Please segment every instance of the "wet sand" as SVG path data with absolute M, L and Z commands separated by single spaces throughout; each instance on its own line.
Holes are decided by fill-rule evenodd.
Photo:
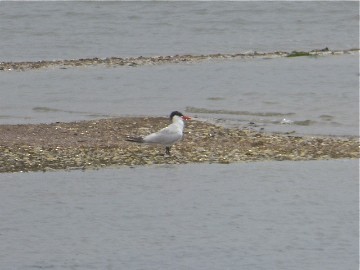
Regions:
M 348 158 L 352 159 L 359 158 L 359 142 L 357 138 L 346 138 L 301 136 L 281 134 L 271 134 L 261 133 L 248 129 L 227 128 L 210 123 L 193 120 L 187 122 L 184 134 L 184 140 L 172 147 L 172 157 L 164 156 L 164 148 L 160 146 L 154 146 L 132 143 L 125 140 L 128 135 L 135 136 L 148 134 L 166 126 L 169 122 L 168 118 L 124 117 L 98 120 L 64 123 L 17 125 L 0 125 L 0 172 L 39 171 L 48 171 L 60 169 L 91 169 L 109 166 L 128 166 L 158 164 L 213 163 L 226 163 L 271 160 L 316 160 Z

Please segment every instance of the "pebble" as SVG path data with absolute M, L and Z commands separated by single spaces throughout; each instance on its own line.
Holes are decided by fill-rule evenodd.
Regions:
M 307 52 L 258 52 L 251 51 L 243 53 L 222 53 L 203 55 L 180 55 L 166 56 L 144 57 L 143 56 L 126 58 L 114 57 L 109 57 L 101 59 L 96 57 L 95 58 L 63 60 L 48 60 L 32 62 L 0 62 L 0 71 L 22 71 L 47 68 L 54 68 L 65 69 L 69 68 L 102 65 L 109 67 L 126 66 L 136 67 L 146 65 L 154 65 L 174 63 L 192 63 L 211 60 L 222 59 L 243 59 L 258 58 L 269 59 L 281 57 L 286 57 L 317 56 L 335 55 L 344 54 L 358 54 L 359 48 L 346 50 L 331 50 L 324 48 L 326 49 L 314 50 Z
M 172 157 L 165 156 L 163 147 L 138 144 L 125 141 L 126 136 L 142 134 L 146 132 L 153 132 L 167 125 L 168 119 L 159 117 L 151 118 L 144 118 L 124 117 L 98 120 L 64 123 L 29 125 L 0 125 L 0 172 L 5 172 L 67 170 L 76 168 L 85 169 L 94 169 L 109 166 L 125 166 L 132 167 L 142 165 L 169 164 L 204 163 L 216 163 L 227 164 L 236 162 L 272 160 L 295 160 L 347 159 L 359 159 L 359 142 L 357 138 L 340 138 L 328 137 L 300 136 L 285 134 L 269 134 L 235 128 L 229 128 L 195 120 L 187 122 L 184 139 L 172 148 Z M 77 136 L 71 131 L 77 130 Z

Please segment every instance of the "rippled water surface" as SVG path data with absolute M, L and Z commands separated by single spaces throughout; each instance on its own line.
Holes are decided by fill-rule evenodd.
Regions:
M 346 160 L 335 161 L 283 162 L 265 162 L 224 165 L 213 164 L 106 169 L 95 171 L 0 174 L 0 269 L 287 269 L 358 269 L 358 162 Z M 200 119 L 242 128 L 250 126 L 258 130 L 330 135 L 358 135 L 359 55 L 349 55 L 263 59 L 208 60 L 204 62 L 131 67 L 88 67 L 64 69 L 54 68 L 17 72 L 0 70 L 0 124 L 12 124 L 87 120 L 97 118 L 135 115 L 166 116 L 175 108 Z M 323 49 L 344 50 L 358 47 L 359 19 L 359 2 L 214 2 L 159 3 L 149 2 L 2 2 L 0 6 L 0 61 L 37 61 L 42 60 L 190 54 L 229 53 L 260 51 L 266 52 Z
M 252 50 L 262 51 L 275 50 L 309 50 L 327 47 L 334 49 L 358 48 L 358 34 L 359 4 L 355 2 L 337 2 L 333 3 L 316 1 L 318 2 L 294 2 L 290 3 L 276 2 L 189 2 L 185 3 L 123 2 L 68 2 L 26 3 L 0 2 L 0 21 L 2 37 L 0 41 L 0 60 L 5 61 L 42 60 L 94 57 L 156 55 L 223 53 Z
M 282 162 L 261 162 L 226 165 L 191 165 L 146 167 L 48 173 L 17 173 L 0 175 L 0 201 L 1 205 L 0 234 L 0 269 L 235 269 L 358 269 L 358 161 L 336 161 Z
M 0 82 L 6 93 L 5 98 L 0 100 L 1 107 L 0 116 L 0 123 L 31 123 L 80 120 L 129 115 L 166 115 L 175 109 L 186 112 L 202 119 L 217 119 L 221 122 L 242 128 L 251 122 L 256 124 L 256 128 L 268 131 L 296 132 L 309 134 L 340 135 L 356 135 L 358 131 L 358 75 L 356 71 L 358 64 L 358 57 L 351 55 L 342 56 L 287 58 L 265 60 L 261 59 L 242 61 L 235 60 L 155 66 L 108 68 L 93 68 L 62 70 L 48 70 L 7 73 L 0 74 Z
M 220 60 L 189 64 L 173 64 L 157 66 L 125 67 L 110 68 L 100 67 L 63 70 L 58 68 L 23 72 L 0 72 L 1 96 L 0 102 L 0 123 L 30 123 L 83 120 L 106 117 L 130 115 L 165 115 L 175 109 L 240 128 L 251 124 L 258 130 L 333 135 L 358 135 L 358 54 L 320 57 L 303 57 L 275 59 Z M 119 57 L 149 55 L 199 54 L 255 51 L 309 50 L 327 47 L 340 50 L 358 47 L 358 3 L 352 2 L 325 3 L 321 2 L 267 3 L 263 2 L 221 3 L 144 3 L 87 2 L 57 3 L 21 3 L 1 2 L 0 20 L 2 37 L 0 41 L 0 61 L 15 61 L 63 59 L 78 59 L 84 57 Z

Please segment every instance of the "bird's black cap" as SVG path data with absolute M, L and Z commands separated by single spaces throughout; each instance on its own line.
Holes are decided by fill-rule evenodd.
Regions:
M 172 118 L 176 115 L 182 117 L 183 115 L 183 114 L 177 111 L 173 111 L 170 115 L 170 120 L 172 120 Z

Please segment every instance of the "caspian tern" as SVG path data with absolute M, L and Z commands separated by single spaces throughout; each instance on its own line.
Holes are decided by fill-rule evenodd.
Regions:
M 188 116 L 186 116 L 181 113 L 177 111 L 173 111 L 170 115 L 170 119 L 172 122 L 170 125 L 158 131 L 159 132 L 152 133 L 144 137 L 132 137 L 128 136 L 126 139 L 127 141 L 140 143 L 151 144 L 157 144 L 165 146 L 167 156 L 170 155 L 170 150 L 171 146 L 182 139 L 183 135 L 184 124 L 184 120 L 188 120 L 192 119 Z

